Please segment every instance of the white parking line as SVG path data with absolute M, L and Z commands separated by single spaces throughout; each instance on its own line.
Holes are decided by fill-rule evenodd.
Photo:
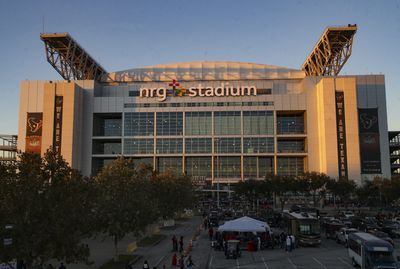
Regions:
M 160 266 L 159 265 L 161 262 L 166 256 L 165 254 L 164 256 L 163 256 L 157 261 L 156 266 Z
M 264 257 L 262 257 L 262 260 L 266 269 L 270 269 L 269 268 L 267 264 L 264 259 Z
M 236 259 L 237 267 L 239 269 L 240 269 L 239 260 L 240 259 Z
M 339 256 L 338 259 L 339 260 L 344 264 L 352 268 L 353 268 L 353 266 L 341 258 Z
M 314 257 L 313 256 L 314 261 L 315 261 L 325 269 L 327 269 L 327 267 L 317 259 Z
M 214 256 L 212 255 L 210 260 L 209 263 L 208 268 L 212 268 L 211 265 L 212 265 L 212 261 Z
M 287 258 L 287 259 L 289 262 L 293 267 L 293 268 L 297 269 L 297 266 L 292 262 L 290 258 Z

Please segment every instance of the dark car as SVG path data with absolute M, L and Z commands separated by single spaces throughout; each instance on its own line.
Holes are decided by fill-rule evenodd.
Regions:
M 384 220 L 386 221 L 383 221 L 381 230 L 386 233 L 388 233 L 390 237 L 395 238 L 396 238 L 400 237 L 400 224 L 394 221 L 388 220 Z
M 351 219 L 351 227 L 357 229 L 361 231 L 365 231 L 374 230 L 379 228 L 378 224 L 376 223 L 374 219 L 370 218 L 367 218 L 355 217 Z
M 370 231 L 369 233 L 375 236 L 388 242 L 394 247 L 394 242 L 392 238 L 390 238 L 388 234 L 384 232 L 380 231 Z

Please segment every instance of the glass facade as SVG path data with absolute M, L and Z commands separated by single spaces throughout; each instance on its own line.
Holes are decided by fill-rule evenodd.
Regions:
M 297 176 L 303 174 L 304 170 L 304 158 L 302 157 L 278 157 L 277 160 L 277 174 L 285 176 Z
M 271 111 L 244 111 L 243 114 L 243 130 L 245 135 L 273 135 L 274 133 L 274 121 L 273 112 Z
M 114 113 L 109 115 L 97 114 L 94 121 L 94 134 L 105 137 L 96 137 L 93 141 L 94 166 L 98 169 L 112 156 L 104 156 L 102 161 L 99 155 L 116 154 L 124 154 L 138 161 L 154 165 L 155 169 L 162 172 L 168 170 L 178 173 L 186 173 L 190 176 L 198 177 L 231 179 L 235 180 L 253 178 L 261 179 L 271 174 L 298 175 L 304 172 L 304 160 L 306 156 L 306 147 L 304 133 L 304 113 L 286 114 L 281 111 L 274 112 L 270 110 L 243 111 L 239 109 L 228 111 L 184 111 L 126 112 L 122 114 Z M 225 104 L 234 104 L 234 102 L 220 102 L 213 110 L 224 109 Z M 120 136 L 124 134 L 122 138 L 107 138 L 111 136 Z M 239 107 L 244 102 L 236 102 Z
M 156 140 L 156 153 L 159 154 L 175 154 L 179 153 L 180 154 L 182 153 L 182 149 L 183 139 L 181 138 L 160 138 Z
M 186 112 L 185 115 L 185 135 L 189 136 L 192 135 L 211 135 L 212 133 L 212 113 L 210 112 Z
M 261 179 L 259 178 L 264 179 L 265 177 L 269 175 L 274 174 L 274 159 L 275 158 L 271 157 L 251 156 L 247 157 L 248 156 L 244 157 L 244 178 Z
M 205 153 L 212 153 L 212 138 L 186 138 L 185 141 L 185 148 L 186 154 Z
M 206 178 L 210 178 L 212 173 L 212 158 L 210 157 L 186 157 L 186 165 L 185 163 L 186 174 L 189 176 L 205 176 Z
M 222 112 L 214 112 L 214 124 L 215 134 L 218 135 L 240 135 L 241 133 L 241 115 L 240 111 L 224 111 Z
M 278 115 L 277 118 L 277 133 L 280 134 L 303 134 L 305 129 L 304 128 L 304 114 L 303 113 L 301 114 Z
M 181 112 L 160 112 L 158 113 L 157 114 L 157 118 L 156 128 L 157 136 L 178 136 L 183 135 L 183 113 Z
M 143 139 L 124 139 L 124 154 L 153 154 L 154 152 L 154 139 L 149 138 L 145 138 Z
M 182 157 L 158 157 L 156 161 L 156 166 L 158 171 L 160 172 L 164 172 L 168 170 L 174 173 L 178 174 L 182 174 Z
M 250 153 L 248 154 L 257 153 L 274 153 L 274 138 L 272 137 L 251 137 L 249 138 L 244 138 L 243 143 L 244 143 L 243 150 L 244 148 L 244 153 Z
M 150 112 L 151 113 L 144 112 L 146 113 L 125 113 L 124 118 L 124 135 L 127 136 L 150 136 L 154 135 L 154 113 Z

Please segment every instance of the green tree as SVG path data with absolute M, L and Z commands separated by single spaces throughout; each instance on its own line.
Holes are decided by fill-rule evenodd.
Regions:
M 296 182 L 294 181 L 296 180 L 291 177 L 287 176 L 276 175 L 272 175 L 274 176 L 267 177 L 265 181 L 266 181 L 266 184 L 270 186 L 271 190 L 274 194 L 274 199 L 279 198 L 280 203 L 281 207 L 281 211 L 283 211 L 285 205 L 288 200 L 290 195 L 294 193 L 296 190 L 295 186 Z
M 354 181 L 350 179 L 340 178 L 338 179 L 331 179 L 327 180 L 326 189 L 332 194 L 334 198 L 334 201 L 336 201 L 336 196 L 340 199 L 342 203 L 347 204 L 349 201 L 352 195 L 355 193 L 357 185 Z
M 314 207 L 317 207 L 317 203 L 321 200 L 325 193 L 324 189 L 326 184 L 329 180 L 329 178 L 326 174 L 322 173 L 314 172 L 307 172 L 302 175 L 303 176 L 298 177 L 298 181 L 302 182 L 304 187 L 303 187 L 305 192 L 311 194 L 313 198 L 313 203 Z
M 140 166 L 135 166 L 132 160 L 120 157 L 102 169 L 100 173 L 95 177 L 98 193 L 98 198 L 96 202 L 96 212 L 98 216 L 99 231 L 104 232 L 113 238 L 115 249 L 115 260 L 118 260 L 118 244 L 127 234 L 132 233 L 137 236 L 146 226 L 154 222 L 158 218 L 157 205 L 157 199 L 152 196 L 151 181 L 150 183 L 151 175 L 147 169 Z
M 168 170 L 164 172 L 159 174 L 154 174 L 152 182 L 152 188 L 153 196 L 156 200 L 158 211 L 163 219 L 167 219 L 173 217 L 177 212 L 181 212 L 183 209 L 192 207 L 195 199 L 195 194 L 193 186 L 191 181 L 189 177 L 184 175 L 175 175 L 172 171 Z
M 24 153 L 20 155 L 14 171 L 8 173 L 8 177 L 2 177 L 0 189 L 5 192 L 7 199 L 1 201 L 0 212 L 6 212 L 7 217 L 0 220 L 0 228 L 7 224 L 13 224 L 13 246 L 0 252 L 7 255 L 0 257 L 4 260 L 8 258 L 6 256 L 25 260 L 29 268 L 38 268 L 51 259 L 63 260 L 69 262 L 86 261 L 89 254 L 89 248 L 80 242 L 83 237 L 88 236 L 92 195 L 90 182 L 70 167 L 60 155 L 49 149 L 43 158 L 36 154 Z

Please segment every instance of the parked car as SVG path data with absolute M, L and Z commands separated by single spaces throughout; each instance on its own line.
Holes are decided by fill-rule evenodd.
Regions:
M 360 230 L 353 228 L 341 228 L 337 234 L 336 241 L 338 243 L 345 244 L 346 247 L 347 245 L 348 239 L 348 235 L 352 233 L 358 232 Z
M 344 211 L 343 214 L 344 217 L 348 219 L 353 218 L 355 216 L 353 212 L 351 211 Z
M 351 219 L 352 225 L 351 223 L 351 227 L 365 232 L 371 230 L 379 229 L 379 227 L 375 220 L 372 218 L 366 217 L 368 218 L 355 217 Z
M 388 234 L 384 232 L 380 231 L 370 231 L 369 233 L 375 236 L 388 242 L 394 247 L 394 242 L 392 238 L 390 238 Z
M 386 219 L 383 223 L 381 230 L 386 233 L 388 233 L 390 237 L 395 238 L 399 238 L 400 236 L 400 224 L 395 221 L 387 220 Z

